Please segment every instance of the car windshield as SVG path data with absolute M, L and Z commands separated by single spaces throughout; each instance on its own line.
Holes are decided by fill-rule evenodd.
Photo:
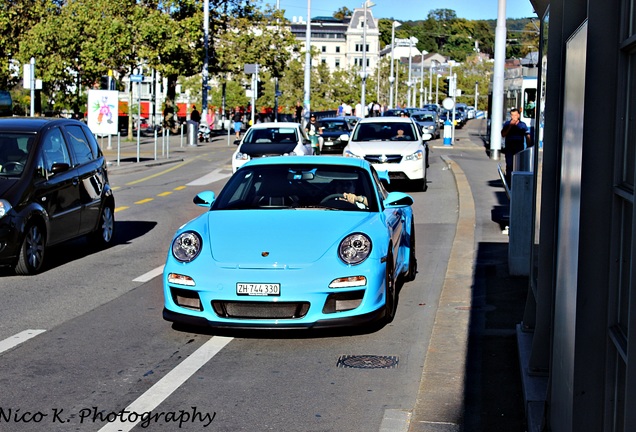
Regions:
M 248 131 L 244 139 L 243 144 L 258 144 L 281 143 L 294 143 L 298 142 L 297 129 L 290 127 L 268 127 L 266 128 L 253 128 Z
M 351 141 L 357 142 L 364 141 L 413 141 L 417 140 L 417 134 L 413 123 L 409 121 L 407 122 L 384 122 L 362 123 L 358 124 L 355 130 Z
M 343 133 L 348 131 L 348 126 L 346 121 L 340 120 L 322 120 L 318 122 L 318 123 L 323 132 L 343 132 Z
M 378 211 L 378 204 L 368 171 L 349 166 L 313 164 L 292 164 L 244 166 L 233 175 L 212 205 L 211 210 L 286 209 L 306 210 Z
M 0 133 L 0 176 L 20 176 L 26 163 L 28 155 L 36 135 L 11 134 Z

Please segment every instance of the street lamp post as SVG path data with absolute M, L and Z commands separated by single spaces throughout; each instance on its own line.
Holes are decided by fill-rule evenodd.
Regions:
M 203 68 L 202 73 L 202 122 L 207 124 L 208 98 L 208 78 L 209 48 L 209 0 L 204 0 L 204 45 L 205 51 Z
M 309 123 L 310 113 L 310 104 L 311 76 L 310 72 L 311 62 L 311 33 L 310 10 L 311 0 L 307 0 L 307 14 L 306 35 L 305 50 L 306 48 L 305 59 L 304 84 L 304 120 L 303 127 Z
M 393 21 L 392 25 L 391 46 L 391 56 L 390 75 L 389 79 L 390 85 L 390 89 L 389 108 L 394 108 L 394 84 L 395 80 L 394 75 L 394 52 L 395 42 L 394 44 L 395 36 L 395 28 L 402 24 L 397 21 Z
M 365 0 L 364 5 L 363 37 L 363 41 L 362 45 L 363 53 L 361 79 L 362 77 L 361 94 L 361 101 L 362 117 L 365 117 L 366 107 L 365 95 L 366 91 L 366 77 L 367 79 L 366 64 L 367 60 L 366 55 L 367 50 L 366 45 L 367 16 L 367 7 L 372 7 L 376 5 L 369 0 Z
M 443 76 L 442 75 L 438 73 L 437 75 L 436 84 L 436 97 L 435 102 L 438 106 L 439 104 L 439 78 Z
M 410 37 L 409 40 L 409 52 L 408 73 L 408 80 L 407 84 L 408 88 L 407 98 L 407 102 L 411 107 L 412 105 L 411 99 L 412 77 L 412 37 Z
M 433 62 L 435 62 L 440 63 L 436 60 L 432 59 L 429 68 L 430 77 L 429 80 L 429 95 L 428 100 L 429 104 L 431 102 L 432 92 L 433 69 Z

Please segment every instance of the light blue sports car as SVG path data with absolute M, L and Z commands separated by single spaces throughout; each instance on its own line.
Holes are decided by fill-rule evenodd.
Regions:
M 400 192 L 387 192 L 380 179 L 387 179 L 385 172 L 377 172 L 366 160 L 328 156 L 281 156 L 252 160 L 235 172 L 218 196 L 210 191 L 199 193 L 193 202 L 210 210 L 180 227 L 173 238 L 163 273 L 164 301 L 163 319 L 181 324 L 207 326 L 215 328 L 258 328 L 271 329 L 324 328 L 389 323 L 396 314 L 398 277 L 411 281 L 416 275 L 415 238 L 411 196 Z

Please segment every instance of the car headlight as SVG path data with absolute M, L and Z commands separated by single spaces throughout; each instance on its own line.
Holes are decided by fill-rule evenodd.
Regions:
M 338 254 L 340 259 L 345 263 L 351 265 L 356 265 L 361 263 L 370 255 L 372 248 L 372 244 L 371 240 L 367 235 L 360 233 L 356 233 L 349 235 L 342 240 L 338 248 Z
M 0 199 L 0 218 L 4 217 L 11 209 L 12 208 L 11 204 L 7 201 L 3 199 Z
M 427 126 L 428 131 L 429 130 L 433 130 L 434 128 L 434 126 L 430 125 L 432 126 Z
M 409 161 L 413 161 L 422 160 L 424 156 L 422 150 L 417 150 L 416 152 L 410 155 L 405 156 L 405 160 Z
M 346 157 L 362 158 L 363 157 L 359 156 L 348 150 L 346 150 L 345 152 L 344 150 L 343 156 Z
M 190 262 L 196 258 L 202 249 L 202 240 L 198 233 L 191 231 L 187 231 L 178 235 L 174 240 L 172 246 L 172 254 L 179 262 Z
M 235 157 L 236 160 L 246 160 L 244 161 L 250 160 L 250 156 L 249 155 L 244 153 L 238 152 Z

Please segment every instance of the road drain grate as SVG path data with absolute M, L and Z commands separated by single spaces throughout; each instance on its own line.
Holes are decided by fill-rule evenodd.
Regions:
M 342 355 L 338 360 L 337 367 L 347 368 L 370 369 L 384 369 L 397 368 L 399 361 L 397 356 L 360 355 Z

